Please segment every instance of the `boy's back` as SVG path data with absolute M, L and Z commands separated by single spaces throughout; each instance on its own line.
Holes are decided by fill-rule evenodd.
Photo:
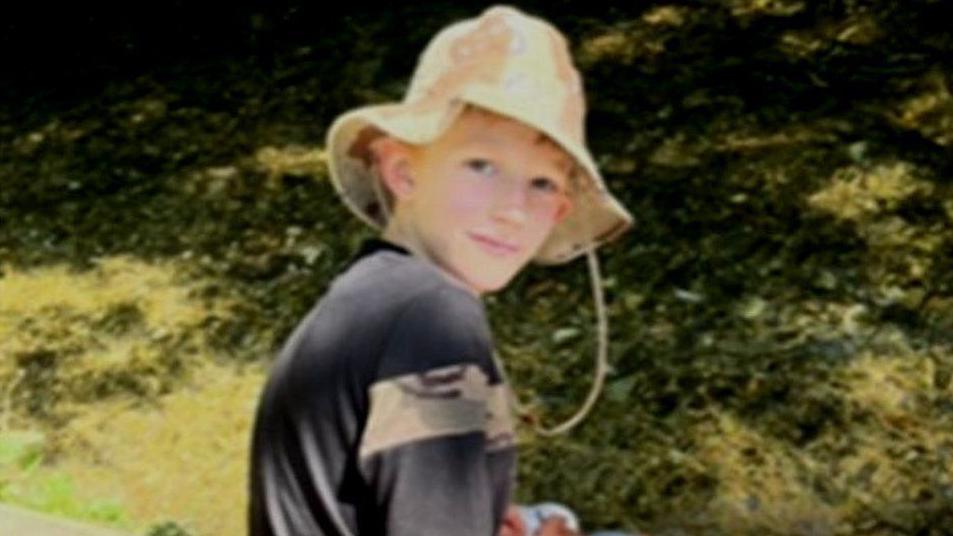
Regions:
M 444 279 L 435 267 L 394 244 L 374 238 L 366 242 L 348 269 L 335 279 L 326 295 L 296 329 L 274 367 L 259 406 L 253 441 L 250 522 L 251 536 L 277 535 L 420 534 L 420 526 L 434 534 L 493 535 L 505 511 L 515 466 L 512 425 L 506 408 L 504 387 L 492 357 L 492 340 L 480 299 Z

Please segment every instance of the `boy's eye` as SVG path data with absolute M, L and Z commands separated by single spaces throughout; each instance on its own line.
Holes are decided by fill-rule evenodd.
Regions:
M 482 174 L 487 175 L 492 174 L 495 170 L 495 166 L 487 160 L 483 159 L 472 159 L 467 161 L 466 165 L 471 168 Z
M 553 180 L 546 177 L 537 177 L 532 180 L 532 184 L 534 188 L 547 192 L 552 193 L 558 193 L 560 189 L 559 185 Z

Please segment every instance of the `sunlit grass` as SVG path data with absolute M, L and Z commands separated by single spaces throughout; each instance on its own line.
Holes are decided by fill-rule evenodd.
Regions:
M 170 329 L 180 326 L 193 325 L 209 314 L 209 310 L 201 306 L 190 296 L 195 287 L 178 280 L 175 266 L 168 264 L 151 264 L 129 257 L 120 256 L 101 259 L 93 271 L 77 272 L 62 264 L 25 271 L 9 269 L 0 281 L 0 339 L 5 340 L 19 318 L 40 314 L 52 308 L 69 310 L 80 315 L 98 315 L 111 307 L 131 303 L 141 310 L 145 323 L 151 327 Z
M 0 282 L 0 367 L 3 419 L 0 423 L 0 463 L 5 459 L 1 500 L 56 514 L 140 531 L 170 519 L 199 535 L 241 534 L 244 523 L 247 451 L 250 424 L 263 374 L 255 365 L 243 372 L 230 365 L 209 345 L 207 322 L 227 315 L 227 301 L 201 298 L 201 282 L 186 280 L 174 262 L 150 263 L 128 257 L 103 258 L 93 270 L 78 272 L 59 265 L 26 271 L 8 270 Z M 19 425 L 35 432 L 15 432 Z
M 822 533 L 832 526 L 837 514 L 836 509 L 818 496 L 811 486 L 811 477 L 817 468 L 811 466 L 818 463 L 798 452 L 785 442 L 765 435 L 727 413 L 716 413 L 712 420 L 697 429 L 700 438 L 696 461 L 708 469 L 718 482 L 715 499 L 707 506 L 723 529 L 742 531 L 746 534 L 756 532 L 764 534 L 789 534 L 794 527 L 814 528 Z
M 243 534 L 245 526 L 248 451 L 251 421 L 263 377 L 261 370 L 251 369 L 241 372 L 227 366 L 208 366 L 197 372 L 189 385 L 161 398 L 154 408 L 133 410 L 124 402 L 107 403 L 91 406 L 64 431 L 71 442 L 63 447 L 69 454 L 57 465 L 86 489 L 101 495 L 120 497 L 132 517 L 145 527 L 172 519 L 199 535 Z

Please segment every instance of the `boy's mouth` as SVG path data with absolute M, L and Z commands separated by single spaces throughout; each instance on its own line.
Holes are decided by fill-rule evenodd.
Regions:
M 517 253 L 519 250 L 518 246 L 505 242 L 496 240 L 486 236 L 474 233 L 468 233 L 471 238 L 472 238 L 484 248 L 493 254 L 498 255 L 511 255 Z

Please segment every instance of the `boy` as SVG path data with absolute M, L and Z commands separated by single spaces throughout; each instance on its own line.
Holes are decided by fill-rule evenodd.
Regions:
M 285 344 L 262 395 L 253 435 L 250 488 L 249 527 L 250 535 L 356 535 L 461 536 L 522 535 L 523 529 L 515 509 L 507 507 L 515 473 L 515 445 L 505 385 L 492 357 L 492 339 L 480 296 L 503 288 L 530 260 L 547 265 L 567 261 L 593 245 L 611 240 L 631 224 L 631 216 L 606 190 L 583 140 L 584 104 L 581 83 L 562 35 L 546 22 L 506 6 L 494 6 L 475 19 L 454 23 L 437 34 L 422 54 L 407 95 L 402 103 L 367 106 L 341 115 L 328 130 L 329 165 L 335 188 L 352 211 L 384 234 L 367 242 Z M 553 518 L 536 533 L 542 535 L 574 534 Z

